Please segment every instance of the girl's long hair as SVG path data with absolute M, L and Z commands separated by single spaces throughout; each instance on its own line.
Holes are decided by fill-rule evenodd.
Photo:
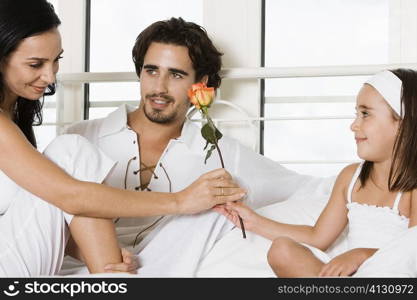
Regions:
M 56 14 L 52 5 L 45 0 L 0 0 L 0 66 L 4 65 L 9 55 L 17 49 L 21 41 L 25 38 L 43 33 L 59 26 L 61 22 Z M 22 97 L 18 97 L 14 108 L 13 117 L 14 121 L 22 131 L 31 144 L 36 148 L 36 140 L 34 135 L 33 126 L 42 124 L 42 111 L 43 101 L 26 99 Z M 5 92 L 5 85 L 2 73 L 0 71 L 0 105 L 4 102 Z M 51 84 L 44 95 L 51 95 L 55 93 L 55 84 Z
M 403 117 L 400 121 L 400 124 L 394 145 L 393 150 L 392 162 L 389 174 L 388 187 L 390 191 L 399 191 L 406 192 L 417 188 L 417 71 L 410 69 L 400 69 L 389 70 L 402 80 L 401 104 L 403 111 L 401 112 Z M 359 176 L 361 184 L 361 186 L 365 186 L 373 167 L 373 162 L 365 161 Z

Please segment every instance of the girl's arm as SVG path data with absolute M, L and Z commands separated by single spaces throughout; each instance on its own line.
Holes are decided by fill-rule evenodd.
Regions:
M 230 219 L 236 226 L 240 227 L 237 215 L 241 216 L 244 222 L 244 226 L 248 230 L 272 240 L 281 236 L 287 236 L 299 242 L 306 243 L 323 250 L 327 249 L 339 235 L 347 224 L 346 192 L 353 174 L 357 167 L 357 163 L 344 168 L 337 178 L 332 191 L 330 199 L 314 226 L 288 224 L 277 222 L 259 215 L 242 203 L 228 203 L 224 206 L 217 207 L 216 210 Z
M 223 203 L 227 201 L 236 201 L 243 197 L 244 191 L 235 184 L 228 173 L 223 169 L 218 169 L 203 175 L 186 189 L 176 193 L 139 192 L 117 189 L 94 183 L 81 181 L 74 179 L 32 147 L 16 125 L 2 113 L 0 113 L 0 147 L 1 151 L 0 160 L 0 169 L 10 178 L 20 186 L 37 196 L 71 214 L 76 215 L 109 218 L 176 214 L 187 213 L 195 213 L 212 207 L 217 204 Z M 217 196 L 219 187 L 226 187 L 227 196 Z
M 328 263 L 324 265 L 318 275 L 319 277 L 340 276 L 350 276 L 357 271 L 359 267 L 363 264 L 363 262 L 373 255 L 378 249 L 372 248 L 356 248 L 345 252 L 331 259 Z

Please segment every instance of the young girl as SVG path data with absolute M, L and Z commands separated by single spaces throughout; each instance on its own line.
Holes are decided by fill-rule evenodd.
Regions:
M 260 216 L 241 203 L 229 203 L 225 206 L 217 209 L 231 220 L 236 226 L 240 226 L 237 216 L 242 216 L 246 229 L 274 241 L 268 253 L 268 262 L 278 277 L 351 276 L 361 265 L 381 247 L 417 223 L 417 91 L 417 71 L 402 69 L 383 71 L 370 78 L 363 86 L 357 97 L 357 116 L 351 126 L 357 145 L 358 156 L 365 161 L 358 164 L 352 164 L 343 169 L 337 178 L 329 201 L 314 226 L 293 225 L 280 223 Z M 348 224 L 348 251 L 331 259 L 324 251 L 335 241 Z
M 41 122 L 42 103 L 38 100 L 45 94 L 52 94 L 62 52 L 61 38 L 57 28 L 60 22 L 52 6 L 45 0 L 0 0 L 0 216 L 0 276 L 35 276 L 56 274 L 61 264 L 68 236 L 68 226 L 73 238 L 81 250 L 71 248 L 76 255 L 85 260 L 90 272 L 103 272 L 107 263 L 118 263 L 112 266 L 112 271 L 130 271 L 131 264 L 121 264 L 122 256 L 116 240 L 112 218 L 188 213 L 194 213 L 210 208 L 218 203 L 237 200 L 243 196 L 243 189 L 239 189 L 225 170 L 216 170 L 202 176 L 188 188 L 176 193 L 133 192 L 112 188 L 99 184 L 107 175 L 114 163 L 80 136 L 70 135 L 57 138 L 46 150 L 47 158 L 37 151 L 32 125 Z M 228 195 L 220 195 L 224 187 Z

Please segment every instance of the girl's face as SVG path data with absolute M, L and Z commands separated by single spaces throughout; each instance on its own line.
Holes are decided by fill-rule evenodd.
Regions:
M 358 156 L 362 159 L 374 162 L 382 162 L 387 160 L 391 160 L 393 148 L 399 125 L 399 120 L 395 119 L 391 108 L 377 90 L 368 84 L 364 84 L 357 97 L 356 117 L 350 128 L 354 132 L 357 145 L 357 150 Z
M 38 100 L 44 93 L 47 86 L 55 82 L 57 72 L 59 68 L 59 60 L 63 51 L 61 44 L 61 38 L 57 28 L 43 33 L 23 39 L 18 46 L 16 50 L 9 55 L 0 66 L 0 70 L 4 78 L 5 88 L 6 102 L 12 102 L 16 100 L 18 96 L 33 100 Z

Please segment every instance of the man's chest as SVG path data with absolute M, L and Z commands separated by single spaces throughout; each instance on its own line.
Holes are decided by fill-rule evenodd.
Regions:
M 139 190 L 142 183 L 149 183 L 148 188 L 153 191 L 166 192 L 176 192 L 186 187 L 204 173 L 214 169 L 219 168 L 219 162 L 213 159 L 212 161 L 208 160 L 206 165 L 204 162 L 204 153 L 197 154 L 189 149 L 184 143 L 172 139 L 168 144 L 165 149 L 154 150 L 138 146 L 136 138 L 129 135 L 120 135 L 109 136 L 101 140 L 98 146 L 112 159 L 117 162 L 115 166 L 105 180 L 105 184 L 115 187 L 123 188 L 133 190 Z M 141 172 L 140 170 L 144 167 L 141 162 L 147 166 L 155 166 L 152 172 Z
M 141 190 L 146 190 L 148 187 L 153 175 L 155 178 L 155 171 L 162 156 L 165 151 L 167 144 L 163 145 L 152 145 L 144 143 L 140 143 L 137 150 L 139 159 L 140 166 L 138 174 L 139 175 L 140 183 Z

